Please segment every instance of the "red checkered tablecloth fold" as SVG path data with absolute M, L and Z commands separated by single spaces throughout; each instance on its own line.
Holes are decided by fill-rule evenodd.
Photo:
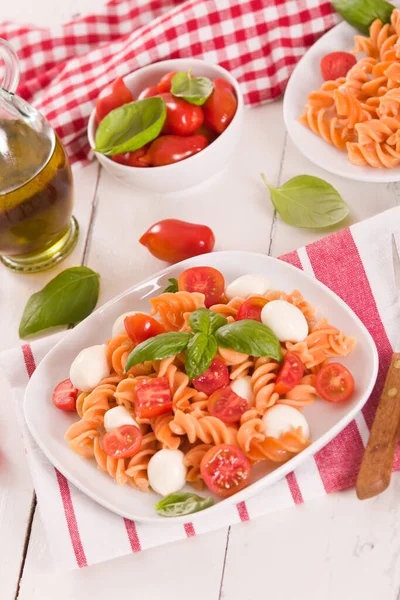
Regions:
M 21 63 L 22 77 L 17 93 L 37 108 L 50 122 L 57 131 L 67 150 L 72 162 L 87 162 L 89 147 L 86 135 L 87 121 L 100 90 L 118 76 L 123 76 L 150 63 L 171 58 L 200 58 L 226 68 L 239 80 L 247 105 L 255 105 L 272 100 L 281 94 L 295 65 L 309 47 L 327 30 L 339 21 L 328 0 L 186 0 L 111 0 L 99 12 L 51 29 L 17 25 L 12 23 L 0 23 L 0 36 L 10 42 L 18 53 Z

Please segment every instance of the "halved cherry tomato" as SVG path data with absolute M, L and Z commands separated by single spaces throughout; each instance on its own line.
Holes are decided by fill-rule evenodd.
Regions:
M 247 319 L 255 320 L 261 322 L 261 312 L 267 301 L 264 297 L 255 297 L 247 298 L 240 306 L 236 315 L 236 320 L 240 320 Z
M 123 425 L 105 434 L 102 439 L 102 448 L 108 456 L 119 459 L 128 458 L 132 457 L 140 450 L 142 441 L 142 434 L 139 428 L 133 425 Z
M 157 86 L 150 86 L 142 90 L 138 96 L 138 100 L 151 97 L 157 96 L 160 92 Z
M 249 405 L 247 401 L 236 393 L 228 386 L 216 390 L 209 398 L 208 403 L 208 408 L 209 412 L 212 416 L 217 417 L 224 422 L 228 424 L 234 423 L 240 421 L 241 416 L 249 409 Z
M 178 135 L 179 136 L 187 136 L 192 134 L 203 124 L 204 118 L 202 107 L 189 103 L 182 99 L 176 97 L 169 93 L 163 93 L 159 95 L 165 100 L 167 111 L 166 119 L 161 133 Z
M 176 72 L 169 72 L 163 76 L 157 85 L 158 91 L 161 93 L 170 92 L 171 87 L 172 83 L 172 79 Z
M 172 409 L 172 398 L 167 377 L 160 377 L 142 381 L 142 382 L 135 387 L 135 405 L 136 415 L 140 418 L 151 418 L 170 412 Z
M 216 494 L 223 497 L 228 497 L 239 491 L 248 485 L 251 473 L 251 465 L 248 459 L 242 451 L 235 446 L 227 444 L 218 444 L 210 449 L 202 458 L 200 466 L 200 471 L 205 483 L 210 490 Z
M 140 243 L 147 247 L 151 254 L 157 258 L 171 263 L 181 261 L 194 256 L 212 251 L 215 243 L 215 238 L 211 229 L 204 225 L 195 224 L 175 219 L 166 219 L 155 224 L 144 233 L 139 240 Z
M 136 150 L 132 152 L 128 152 L 121 154 L 116 154 L 111 157 L 114 162 L 128 166 L 146 168 L 150 166 L 141 159 L 146 155 L 149 145 L 147 144 L 141 148 Z
M 192 385 L 197 391 L 202 392 L 209 396 L 218 389 L 228 385 L 230 380 L 228 368 L 222 360 L 218 358 L 214 358 L 209 368 L 203 374 L 192 380 Z
M 74 387 L 70 379 L 66 379 L 58 384 L 55 388 L 53 392 L 52 399 L 54 406 L 64 411 L 71 411 L 71 412 L 76 410 L 76 402 L 79 391 L 76 387 Z
M 124 325 L 127 333 L 131 340 L 137 344 L 138 344 L 152 337 L 166 332 L 165 327 L 158 321 L 152 317 L 143 313 L 139 313 L 128 316 L 124 319 Z
M 203 106 L 204 118 L 204 124 L 219 134 L 221 134 L 228 126 L 235 115 L 237 108 L 237 99 L 235 93 L 231 91 L 224 80 L 216 79 L 214 82 L 214 90 Z
M 118 107 L 133 101 L 133 96 L 121 77 L 119 77 L 111 84 L 105 87 L 100 93 L 96 102 L 96 122 L 99 123 L 111 111 Z
M 152 142 L 147 152 L 141 160 L 149 166 L 163 166 L 175 163 L 185 159 L 203 150 L 207 145 L 207 139 L 202 135 L 194 135 L 184 136 L 176 135 L 163 135 Z
M 219 301 L 225 289 L 225 281 L 223 275 L 217 270 L 211 267 L 193 267 L 182 272 L 178 280 L 178 287 L 180 291 L 199 292 L 205 294 L 205 306 L 209 307 Z
M 304 373 L 304 365 L 300 359 L 295 353 L 287 352 L 286 354 L 281 368 L 276 379 L 274 391 L 280 394 L 285 394 L 296 386 L 300 381 Z
M 336 52 L 333 52 L 326 55 L 321 59 L 320 66 L 322 76 L 325 81 L 329 80 L 333 80 L 341 77 L 345 77 L 349 70 L 357 63 L 357 59 L 354 55 L 347 52 L 340 51 Z
M 354 389 L 354 378 L 348 369 L 339 363 L 330 363 L 321 369 L 317 374 L 315 382 L 315 385 L 318 395 L 326 401 L 335 403 L 338 402 L 343 402 L 349 399 L 353 393 Z

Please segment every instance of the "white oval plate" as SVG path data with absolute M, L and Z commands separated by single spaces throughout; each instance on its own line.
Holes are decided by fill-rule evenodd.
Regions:
M 288 462 L 274 469 L 262 463 L 258 466 L 254 483 L 231 498 L 217 501 L 214 506 L 202 512 L 191 515 L 190 520 L 205 518 L 229 503 L 236 503 L 246 499 L 280 479 L 324 446 L 348 424 L 367 401 L 377 376 L 378 358 L 375 345 L 368 331 L 347 305 L 325 286 L 296 268 L 276 259 L 259 254 L 243 252 L 217 252 L 187 260 L 166 269 L 133 287 L 100 308 L 66 335 L 47 355 L 37 368 L 27 388 L 24 401 L 24 411 L 28 426 L 37 443 L 52 464 L 78 488 L 100 504 L 119 515 L 142 522 L 174 523 L 187 521 L 188 517 L 165 519 L 155 513 L 154 504 L 160 497 L 153 493 L 145 494 L 128 486 L 118 487 L 111 478 L 97 469 L 94 461 L 84 459 L 75 454 L 64 440 L 64 434 L 69 425 L 77 420 L 77 415 L 57 410 L 51 403 L 52 391 L 58 382 L 68 377 L 70 364 L 82 348 L 104 342 L 111 334 L 112 324 L 119 315 L 130 310 L 148 310 L 148 298 L 158 294 L 167 286 L 169 277 L 178 277 L 183 270 L 191 266 L 208 265 L 220 270 L 228 282 L 239 276 L 249 273 L 257 273 L 267 276 L 274 288 L 290 292 L 297 287 L 307 300 L 317 307 L 319 315 L 328 317 L 333 324 L 359 340 L 355 351 L 344 361 L 355 377 L 356 391 L 350 402 L 339 405 L 318 401 L 303 410 L 310 424 L 313 443 L 304 451 Z
M 319 39 L 306 53 L 296 66 L 291 76 L 285 92 L 283 107 L 284 120 L 288 133 L 299 151 L 315 164 L 329 172 L 354 180 L 379 183 L 400 181 L 400 167 L 389 169 L 377 169 L 368 166 L 362 167 L 354 165 L 348 160 L 346 152 L 342 152 L 322 139 L 298 121 L 298 117 L 303 113 L 308 95 L 311 91 L 319 89 L 323 83 L 320 71 L 320 60 L 327 54 L 334 51 L 351 51 L 354 45 L 354 36 L 361 33 L 343 21 Z

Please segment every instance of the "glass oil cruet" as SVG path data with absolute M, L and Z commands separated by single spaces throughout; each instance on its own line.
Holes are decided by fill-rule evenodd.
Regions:
M 10 268 L 23 273 L 37 272 L 49 268 L 64 259 L 75 247 L 78 236 L 78 224 L 72 215 L 73 201 L 73 186 L 71 169 L 67 155 L 57 135 L 44 117 L 24 100 L 15 94 L 20 74 L 17 55 L 8 42 L 0 38 L 0 58 L 4 63 L 4 78 L 0 85 L 0 259 L 3 264 Z

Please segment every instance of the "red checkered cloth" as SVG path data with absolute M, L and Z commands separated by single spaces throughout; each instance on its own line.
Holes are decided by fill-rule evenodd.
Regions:
M 100 90 L 117 77 L 122 76 L 151 63 L 170 58 L 194 57 L 218 64 L 231 72 L 240 82 L 247 105 L 257 105 L 271 100 L 282 94 L 292 70 L 307 49 L 328 29 L 338 22 L 338 18 L 327 0 L 186 0 L 111 0 L 99 12 L 51 29 L 5 23 L 0 24 L 0 36 L 11 43 L 19 55 L 22 73 L 18 94 L 36 107 L 51 123 L 64 143 L 72 162 L 86 162 L 90 150 L 86 134 L 87 121 Z

